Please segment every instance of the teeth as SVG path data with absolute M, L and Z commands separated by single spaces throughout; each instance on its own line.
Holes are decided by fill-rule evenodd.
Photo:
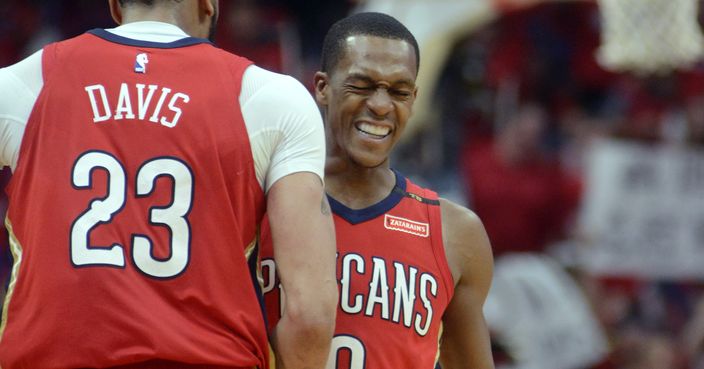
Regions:
M 368 123 L 360 123 L 355 127 L 359 130 L 365 133 L 376 136 L 384 137 L 390 133 L 390 128 L 382 126 L 375 125 Z

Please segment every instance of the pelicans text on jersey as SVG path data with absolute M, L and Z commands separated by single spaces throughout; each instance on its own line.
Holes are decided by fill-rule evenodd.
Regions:
M 442 238 L 440 205 L 436 193 L 419 187 L 396 172 L 396 187 L 386 199 L 365 209 L 352 210 L 330 197 L 335 222 L 337 245 L 337 274 L 340 296 L 332 353 L 326 369 L 381 369 L 385 368 L 432 369 L 437 361 L 442 316 L 453 294 L 453 280 L 447 264 Z M 263 287 L 268 320 L 271 327 L 280 318 L 282 291 L 275 273 L 275 261 L 272 257 L 270 235 L 265 221 L 261 232 Z

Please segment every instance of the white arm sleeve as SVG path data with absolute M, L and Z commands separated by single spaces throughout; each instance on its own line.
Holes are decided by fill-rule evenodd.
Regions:
M 279 179 L 287 175 L 298 172 L 311 172 L 317 174 L 322 180 L 324 176 L 325 148 L 324 130 L 321 115 L 311 95 L 302 84 L 292 77 L 268 71 L 256 66 L 249 66 L 244 74 L 241 93 L 239 100 L 249 137 L 254 160 L 257 179 L 266 192 Z
M 9 166 L 14 170 L 16 166 L 23 134 L 31 112 L 41 89 L 43 85 L 42 68 L 42 51 L 40 50 L 29 57 L 18 63 L 8 67 L 0 69 L 0 167 Z

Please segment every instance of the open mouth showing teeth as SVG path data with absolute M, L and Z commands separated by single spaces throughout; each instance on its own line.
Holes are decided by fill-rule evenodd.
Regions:
M 381 139 L 389 135 L 392 130 L 388 127 L 375 125 L 368 123 L 359 123 L 355 126 L 358 131 L 370 136 Z

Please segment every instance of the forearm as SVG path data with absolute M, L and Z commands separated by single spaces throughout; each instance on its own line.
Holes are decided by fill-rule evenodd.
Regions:
M 441 363 L 442 369 L 494 369 L 494 365 L 492 355 L 489 335 L 485 325 L 482 328 L 468 329 L 470 331 L 456 334 L 452 333 L 449 337 L 444 335 L 443 342 L 441 349 Z
M 330 345 L 333 334 L 334 322 L 323 319 L 318 320 L 306 318 L 296 319 L 284 314 L 275 328 L 272 338 L 272 345 L 276 354 L 276 369 L 324 369 L 329 353 Z
M 320 181 L 307 174 L 288 176 L 275 185 L 269 195 L 269 217 L 277 269 L 283 290 L 282 298 L 283 314 L 272 335 L 272 343 L 277 359 L 277 369 L 317 369 L 325 366 L 333 334 L 338 296 L 335 267 L 335 239 L 333 222 Z
M 334 271 L 334 252 L 327 258 L 318 261 L 311 253 L 302 252 L 306 262 L 299 261 L 296 269 L 289 269 L 292 273 L 287 273 L 286 277 L 281 276 L 284 283 L 282 302 L 284 306 L 283 314 L 274 331 L 273 344 L 277 357 L 277 369 L 304 369 L 324 368 L 327 358 L 334 330 L 335 319 L 338 297 L 338 291 Z M 334 236 L 318 231 L 315 242 L 334 242 Z M 309 228 L 305 228 L 299 231 L 305 233 Z M 324 241 L 327 237 L 330 241 Z

